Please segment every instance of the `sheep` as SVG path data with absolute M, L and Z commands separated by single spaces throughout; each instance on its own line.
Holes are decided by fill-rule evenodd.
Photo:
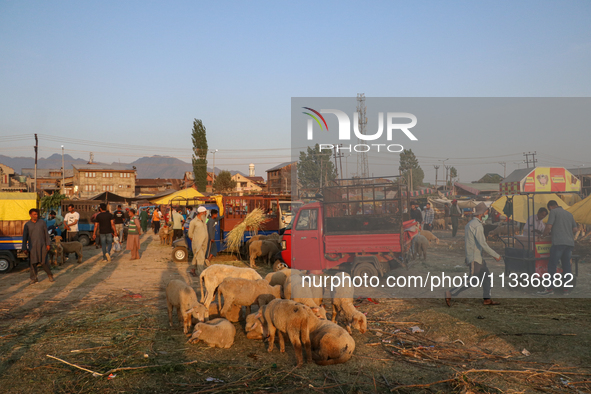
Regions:
M 353 304 L 354 290 L 349 273 L 341 272 L 336 276 L 340 278 L 340 286 L 336 287 L 331 294 L 332 297 L 333 311 L 331 318 L 332 323 L 336 323 L 339 316 L 345 316 L 345 325 L 348 333 L 351 334 L 353 328 L 364 334 L 367 330 L 367 321 L 366 316 L 355 308 Z
M 262 240 L 257 241 L 253 241 L 249 247 L 250 267 L 255 269 L 256 265 L 255 262 L 256 258 L 260 257 L 264 257 L 269 267 L 272 259 L 275 254 L 279 252 L 278 243 L 272 241 Z
M 77 257 L 77 262 L 79 265 L 82 261 L 83 253 L 83 244 L 77 241 L 69 242 L 61 242 L 63 237 L 59 236 L 55 236 L 56 250 L 56 256 L 61 255 L 62 259 L 61 258 L 62 263 L 60 265 L 64 264 L 67 256 L 72 253 L 75 253 Z
M 426 237 L 420 234 L 419 234 L 412 238 L 412 244 L 413 258 L 419 257 L 423 256 L 423 260 L 426 260 L 427 254 L 427 250 L 429 246 L 429 242 Z
M 172 245 L 172 241 L 173 231 L 171 227 L 165 224 L 159 231 L 160 243 L 162 245 Z
M 217 347 L 227 349 L 233 345 L 236 332 L 236 329 L 230 321 L 222 318 L 217 318 L 205 323 L 197 323 L 193 332 L 190 336 L 188 342 L 194 344 L 201 340 L 211 347 Z
M 179 323 L 183 324 L 184 333 L 187 334 L 191 328 L 192 318 L 194 318 L 202 322 L 209 317 L 208 309 L 197 301 L 197 297 L 194 289 L 181 280 L 171 280 L 166 287 L 166 294 L 169 322 L 169 323 L 172 328 L 172 314 L 173 308 L 177 309 L 179 319 Z
M 229 266 L 220 264 L 215 264 L 202 271 L 200 275 L 201 298 L 201 302 L 208 308 L 214 297 L 215 290 L 225 278 L 241 278 L 255 280 L 262 279 L 262 277 L 254 270 L 250 268 Z M 206 292 L 206 296 L 204 298 L 204 291 Z
M 292 271 L 291 275 L 287 276 L 283 289 L 283 295 L 285 299 L 290 299 L 294 301 L 302 303 L 311 308 L 316 316 L 321 319 L 326 319 L 326 309 L 321 305 L 322 301 L 322 293 L 319 295 L 316 289 L 313 290 L 314 286 L 308 286 L 308 280 L 305 281 L 305 286 L 300 272 Z M 293 287 L 294 292 L 291 291 Z M 314 275 L 310 275 L 311 278 Z
M 421 230 L 420 233 L 422 235 L 431 243 L 433 241 L 435 241 L 436 244 L 439 244 L 439 240 L 431 231 L 425 230 Z
M 224 317 L 233 304 L 244 306 L 247 308 L 247 315 L 250 314 L 250 309 L 251 305 L 257 302 L 259 296 L 265 294 L 269 294 L 277 298 L 281 298 L 281 285 L 271 286 L 264 279 L 252 280 L 240 278 L 226 278 L 218 287 L 217 291 L 218 297 L 218 304 L 222 306 L 221 297 L 224 296 L 224 303 L 219 315 Z
M 252 313 L 246 316 L 245 332 L 248 339 L 261 340 L 265 339 L 268 335 L 268 331 L 263 321 L 264 317 L 264 308 L 260 308 L 261 316 L 257 317 L 258 312 L 256 313 Z
M 265 278 L 269 284 L 273 286 L 278 284 L 283 286 L 285 282 L 287 277 L 291 275 L 292 270 L 290 269 L 284 269 L 276 272 L 272 272 L 266 275 Z
M 282 333 L 287 334 L 294 348 L 297 360 L 297 366 L 301 367 L 303 364 L 302 343 L 306 350 L 307 362 L 312 362 L 312 356 L 310 336 L 310 332 L 314 330 L 318 324 L 319 320 L 308 307 L 300 303 L 289 300 L 276 299 L 267 305 L 263 311 L 259 311 L 256 316 L 258 318 L 264 317 L 269 333 L 269 345 L 268 352 L 273 352 L 276 331 L 279 331 L 280 352 L 285 352 L 285 342 Z
M 242 309 L 240 305 L 232 305 L 230 309 L 226 314 L 225 318 L 231 322 L 238 322 L 240 319 L 240 314 Z M 217 302 L 213 301 L 210 305 L 208 310 L 210 318 L 216 318 L 221 317 L 220 312 L 220 308 Z
M 434 229 L 439 230 L 444 230 L 445 228 L 445 221 L 442 217 L 442 219 L 435 219 L 433 222 Z
M 312 352 L 312 357 L 315 363 L 323 366 L 343 363 L 349 360 L 352 356 L 355 349 L 355 341 L 343 328 L 332 322 L 323 320 L 319 320 L 315 328 L 310 332 L 310 336 Z

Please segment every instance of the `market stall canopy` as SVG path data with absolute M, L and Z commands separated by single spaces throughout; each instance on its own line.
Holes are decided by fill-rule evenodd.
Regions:
M 580 201 L 567 209 L 573 216 L 577 223 L 591 225 L 591 196 L 588 197 L 581 201 Z
M 175 197 L 176 199 L 173 203 L 176 205 L 186 205 L 186 200 L 190 200 L 198 198 L 202 198 L 205 196 L 199 192 L 195 189 L 191 187 L 191 188 L 184 189 L 168 195 L 151 199 L 148 200 L 153 204 L 157 205 L 170 204 Z
M 530 197 L 530 210 L 529 214 L 532 215 L 536 213 L 542 207 L 547 208 L 547 203 L 551 200 L 555 200 L 559 206 L 567 210 L 569 207 L 558 195 L 550 193 L 551 194 L 537 194 L 533 195 L 534 204 L 532 212 L 531 201 Z M 528 211 L 527 204 L 527 195 L 519 195 L 513 197 L 513 219 L 518 222 L 526 224 Z M 505 195 L 495 201 L 492 205 L 493 208 L 500 213 L 503 214 L 507 198 Z M 543 220 L 546 222 L 547 218 Z
M 136 201 L 134 197 L 124 197 L 114 193 L 110 192 L 103 192 L 89 198 L 89 200 L 98 200 L 103 202 L 112 203 L 128 203 L 132 201 Z
M 8 192 L 0 192 L 0 220 L 7 221 L 30 220 L 29 210 L 33 208 L 37 208 L 37 197 L 36 193 Z
M 581 188 L 580 180 L 563 167 L 537 167 L 533 169 L 529 168 L 515 170 L 506 178 L 500 184 L 500 192 L 504 195 L 514 195 L 530 193 L 546 193 L 569 192 L 579 192 Z

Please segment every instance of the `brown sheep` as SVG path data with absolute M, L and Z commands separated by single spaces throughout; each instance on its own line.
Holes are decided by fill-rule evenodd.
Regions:
M 305 346 L 307 361 L 312 363 L 312 356 L 310 334 L 318 324 L 319 319 L 313 314 L 310 308 L 302 304 L 289 300 L 276 299 L 267 305 L 264 310 L 256 314 L 257 318 L 264 317 L 269 333 L 269 345 L 268 352 L 272 352 L 274 347 L 275 335 L 279 330 L 280 352 L 285 352 L 285 341 L 282 334 L 287 334 L 294 348 L 298 367 L 303 365 L 302 345 Z
M 61 265 L 65 263 L 65 259 L 72 253 L 75 253 L 77 257 L 77 262 L 79 265 L 82 261 L 83 255 L 83 244 L 77 241 L 67 242 L 62 242 L 62 237 L 57 235 L 54 239 L 56 244 L 56 259 L 59 263 L 59 256 L 61 255 Z
M 315 328 L 310 332 L 310 336 L 312 352 L 312 357 L 316 364 L 324 366 L 343 363 L 349 360 L 352 356 L 355 349 L 355 341 L 343 328 L 331 322 L 324 320 L 319 320 Z
M 336 324 L 338 317 L 344 317 L 347 331 L 350 335 L 352 332 L 352 328 L 356 329 L 362 334 L 367 331 L 367 321 L 366 316 L 355 308 L 353 304 L 354 288 L 351 284 L 350 275 L 344 272 L 335 275 L 340 278 L 340 286 L 335 288 L 332 294 L 333 312 L 330 320 Z
M 256 266 L 255 262 L 258 257 L 263 257 L 268 265 L 270 266 L 273 257 L 279 252 L 279 248 L 278 243 L 272 241 L 262 240 L 258 240 L 251 243 L 249 247 L 250 265 L 251 268 L 255 268 Z
M 429 242 L 430 244 L 433 240 L 437 244 L 439 244 L 439 240 L 431 231 L 425 230 L 421 230 L 419 235 L 423 235 Z

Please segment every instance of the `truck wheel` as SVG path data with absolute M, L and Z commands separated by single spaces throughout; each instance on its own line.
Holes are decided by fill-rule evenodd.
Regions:
M 188 256 L 187 249 L 182 246 L 178 246 L 173 249 L 172 255 L 174 263 L 175 262 L 187 262 L 188 260 Z
M 355 265 L 352 271 L 352 275 L 355 276 L 363 277 L 365 274 L 369 277 L 376 276 L 376 277 L 380 277 L 380 275 L 378 271 L 374 265 L 368 262 L 362 262 Z
M 14 267 L 12 256 L 6 255 L 7 254 L 3 254 L 1 255 L 0 256 L 0 273 L 7 273 L 11 271 Z
M 87 235 L 83 234 L 78 236 L 78 241 L 85 247 L 90 245 L 90 239 Z

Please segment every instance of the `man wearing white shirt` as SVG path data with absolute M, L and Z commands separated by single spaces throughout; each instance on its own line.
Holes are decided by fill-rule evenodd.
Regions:
M 548 210 L 542 206 L 538 211 L 538 213 L 530 216 L 527 221 L 523 229 L 522 236 L 527 236 L 529 231 L 531 234 L 532 239 L 543 234 L 546 227 L 542 220 L 548 215 Z
M 70 242 L 74 241 L 78 241 L 78 224 L 80 217 L 79 213 L 76 212 L 72 203 L 68 207 L 68 212 L 64 218 L 64 224 L 67 231 L 67 241 Z

